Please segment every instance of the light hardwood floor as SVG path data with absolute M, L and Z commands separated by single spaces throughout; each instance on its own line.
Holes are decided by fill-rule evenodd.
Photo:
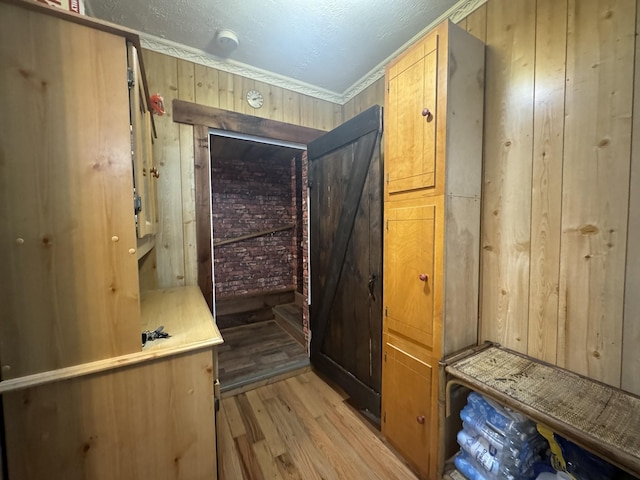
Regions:
M 387 480 L 400 479 L 413 480 L 417 478 L 385 444 L 373 428 L 345 402 L 345 395 L 331 387 L 311 371 L 293 377 L 233 396 L 222 399 L 218 420 L 218 456 L 220 480 L 259 480 L 266 479 Z

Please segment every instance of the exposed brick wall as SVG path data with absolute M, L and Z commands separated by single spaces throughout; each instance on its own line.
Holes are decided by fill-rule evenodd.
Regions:
M 212 200 L 214 241 L 233 238 L 295 223 L 294 195 L 292 189 L 292 162 L 263 159 L 213 159 L 212 161 Z M 238 294 L 257 293 L 292 287 L 295 281 L 296 262 L 294 229 L 214 247 L 215 295 L 220 298 Z
M 305 336 L 305 340 L 307 353 L 309 353 L 310 332 L 309 327 L 309 307 L 308 303 L 309 295 L 309 265 L 308 261 L 309 257 L 308 245 L 309 247 L 308 214 L 309 210 L 308 199 L 308 165 L 307 152 L 305 151 L 302 156 L 301 175 L 301 180 L 302 186 L 301 191 L 302 213 L 302 249 L 303 287 L 303 293 L 305 300 L 303 307 L 303 332 Z
M 303 153 L 301 153 L 292 160 L 292 187 L 294 194 L 293 199 L 296 222 L 294 233 L 294 247 L 295 260 L 297 267 L 294 273 L 294 283 L 298 292 L 302 293 L 303 289 L 304 275 L 302 257 L 303 259 L 303 233 L 304 229 L 303 216 L 303 205 L 302 201 L 303 193 L 302 170 L 302 159 Z

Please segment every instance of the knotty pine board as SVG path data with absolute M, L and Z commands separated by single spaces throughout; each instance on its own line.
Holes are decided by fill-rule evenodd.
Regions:
M 374 105 L 384 105 L 384 93 L 385 83 L 384 78 L 380 78 L 357 95 L 343 105 L 343 118 L 345 122 Z
M 196 233 L 195 194 L 195 167 L 193 133 L 193 126 L 180 124 L 179 131 L 180 164 L 182 199 L 182 222 L 184 265 L 184 285 L 197 285 L 197 266 Z M 178 90 L 181 100 L 195 101 L 195 78 L 194 65 L 190 62 L 178 60 Z
M 633 179 L 629 180 L 629 151 L 634 46 L 632 42 L 637 5 L 631 1 L 580 1 L 580 19 L 574 20 L 579 2 L 538 1 L 536 10 L 515 19 L 512 13 L 500 19 L 493 12 L 503 13 L 503 0 L 490 0 L 466 18 L 466 29 L 487 42 L 487 86 L 485 101 L 482 280 L 481 285 L 481 340 L 494 340 L 521 350 L 532 356 L 576 370 L 619 386 L 620 373 L 624 390 L 640 393 L 640 379 L 638 375 L 640 338 L 636 318 L 639 279 L 635 246 L 640 243 L 637 215 L 638 194 Z M 601 268 L 585 267 L 585 242 L 608 243 L 599 236 L 608 229 L 597 223 L 598 233 L 586 236 L 575 229 L 594 221 L 618 224 L 612 253 L 607 246 L 595 260 Z M 585 168 L 585 160 L 595 152 L 606 155 L 608 165 L 596 175 Z M 517 140 L 528 144 L 514 155 L 513 145 L 506 146 L 501 125 L 507 121 Z M 519 75 L 533 67 L 534 82 L 531 89 L 519 80 Z M 495 207 L 519 200 L 522 206 L 511 210 L 513 219 Z M 521 67 L 510 74 L 495 60 L 521 62 Z M 598 66 L 602 60 L 588 57 L 601 51 L 603 59 L 616 55 L 617 63 Z M 533 44 L 535 51 L 525 62 L 519 49 Z M 516 14 L 532 2 L 511 2 Z M 602 339 L 597 350 L 593 341 L 599 334 Z M 523 38 L 515 46 L 509 37 Z M 627 226 L 626 211 L 629 200 L 631 204 Z M 574 44 L 566 50 L 567 35 Z M 606 135 L 610 143 L 598 146 Z M 518 235 L 519 243 L 507 242 Z M 613 107 L 606 111 L 607 98 Z M 564 334 L 566 327 L 576 334 Z M 603 315 L 601 329 L 598 311 Z M 567 297 L 573 307 L 567 309 Z M 623 301 L 627 312 L 622 316 Z M 617 105 L 627 105 L 624 112 Z
M 567 82 L 565 122 L 560 270 L 558 348 L 558 365 L 614 386 L 620 386 L 627 220 L 629 183 L 635 20 L 635 0 L 608 2 L 570 0 L 568 12 L 567 43 Z
M 632 159 L 630 185 L 629 220 L 628 231 L 626 277 L 625 288 L 627 293 L 625 297 L 624 316 L 623 345 L 621 388 L 640 396 L 640 379 L 638 373 L 640 369 L 640 357 L 638 345 L 640 344 L 640 324 L 637 320 L 638 312 L 640 312 L 640 296 L 632 292 L 640 292 L 640 157 L 640 122 L 633 122 L 632 141 Z M 640 91 L 640 37 L 636 37 L 634 84 L 634 91 Z M 640 111 L 640 95 L 634 94 L 634 112 Z M 636 31 L 640 30 L 640 17 L 637 17 Z
M 528 342 L 527 354 L 551 363 L 556 363 L 558 319 L 558 281 L 560 262 L 560 237 L 562 190 L 562 174 L 564 139 L 563 135 L 564 121 L 566 27 L 567 15 L 566 2 L 554 0 L 538 0 L 537 5 L 535 82 L 534 101 L 533 161 L 531 204 L 531 251 Z
M 156 116 L 155 121 L 157 136 L 153 145 L 154 162 L 157 166 L 160 175 L 157 181 L 157 190 L 159 226 L 156 238 L 158 284 L 161 289 L 176 286 L 184 286 L 185 264 L 183 221 L 181 166 L 180 125 L 172 121 L 172 99 L 179 98 L 178 67 L 178 59 L 153 52 L 144 51 L 143 56 L 145 63 L 150 91 L 160 94 L 164 100 L 165 112 L 163 116 Z M 193 136 L 190 143 L 193 144 Z M 188 91 L 192 91 L 192 86 Z
M 486 42 L 487 14 L 487 4 L 485 3 L 480 7 L 469 15 L 466 19 L 466 23 L 465 27 L 467 32 L 473 35 L 484 43 Z
M 533 109 L 535 50 L 535 3 L 527 0 L 492 0 L 487 6 L 487 40 L 486 63 L 484 173 L 483 194 L 482 287 L 481 334 L 483 338 L 490 338 L 520 352 L 527 352 L 530 252 L 530 236 Z

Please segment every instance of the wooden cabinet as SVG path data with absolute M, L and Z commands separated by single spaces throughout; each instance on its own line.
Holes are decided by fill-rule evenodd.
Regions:
M 384 344 L 383 348 L 382 429 L 384 435 L 414 467 L 423 478 L 435 478 L 438 467 L 438 362 L 444 355 L 477 343 L 479 264 L 479 237 L 482 149 L 484 46 L 469 34 L 447 21 L 436 28 L 389 65 L 386 71 L 387 91 L 385 101 L 385 155 L 383 313 Z
M 141 58 L 137 60 L 139 41 L 135 33 L 32 2 L 0 0 L 0 89 L 3 93 L 5 121 L 0 136 L 0 272 L 3 282 L 0 292 L 0 378 L 7 480 L 54 478 L 77 479 L 142 478 L 167 479 L 215 478 L 215 439 L 214 384 L 217 377 L 216 345 L 223 341 L 198 287 L 140 293 L 137 237 L 134 204 L 134 161 L 150 169 L 151 116 L 147 107 Z M 173 336 L 142 346 L 141 331 L 162 325 Z M 145 191 L 151 207 L 145 238 L 153 237 L 153 184 Z M 133 66 L 133 88 L 129 88 L 128 66 Z
M 1 382 L 9 480 L 36 480 L 47 478 L 74 480 L 108 480 L 116 478 L 190 479 L 197 478 L 216 478 L 216 451 L 214 397 L 214 382 L 217 375 L 216 346 L 222 339 L 212 320 L 208 306 L 196 286 L 148 292 L 142 295 L 143 328 L 153 330 L 161 321 L 171 338 L 149 342 L 141 352 Z
M 1 3 L 0 57 L 2 64 L 0 89 L 3 93 L 2 164 L 0 171 L 0 268 L 4 286 L 0 290 L 0 361 L 3 380 L 139 351 L 139 308 L 135 226 L 132 211 L 132 178 L 126 38 L 12 4 Z

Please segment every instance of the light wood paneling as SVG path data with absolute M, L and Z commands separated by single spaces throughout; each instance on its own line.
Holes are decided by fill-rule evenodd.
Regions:
M 632 134 L 632 153 L 631 160 L 629 217 L 627 251 L 623 343 L 622 373 L 621 388 L 640 396 L 640 353 L 640 321 L 638 321 L 638 312 L 640 312 L 640 285 L 640 121 L 634 118 Z M 640 48 L 640 37 L 636 36 L 636 40 L 634 84 L 634 117 L 640 112 Z M 636 11 L 636 32 L 640 31 L 640 14 Z
M 158 206 L 160 222 L 156 245 L 158 284 L 161 288 L 197 284 L 197 258 L 195 240 L 195 209 L 193 173 L 193 126 L 175 124 L 172 118 L 171 103 L 173 98 L 259 117 L 327 131 L 342 123 L 342 109 L 341 105 L 317 99 L 261 82 L 146 50 L 143 53 L 151 93 L 159 93 L 164 97 L 166 113 L 161 117 L 156 116 L 155 120 L 158 137 L 155 141 L 153 151 L 161 173 L 158 188 Z M 254 88 L 261 90 L 266 102 L 261 109 L 253 109 L 246 103 L 246 92 Z
M 486 42 L 486 35 L 487 21 L 486 17 L 487 13 L 487 4 L 485 3 L 466 18 L 466 30 L 484 43 Z
M 529 277 L 530 260 L 529 256 L 530 236 L 534 70 L 535 60 L 535 3 L 527 0 L 492 0 L 487 6 L 487 36 L 485 108 L 485 146 L 482 224 L 483 228 L 481 333 L 483 337 L 499 342 L 517 351 L 527 352 Z
M 154 161 L 160 173 L 157 186 L 159 227 L 156 239 L 158 285 L 162 288 L 185 285 L 184 263 L 185 259 L 184 248 L 182 196 L 180 126 L 172 120 L 172 100 L 179 97 L 178 90 L 178 60 L 158 53 L 144 52 L 144 56 L 147 72 L 150 91 L 162 95 L 164 101 L 165 115 L 155 117 L 157 137 L 153 146 Z M 193 91 L 192 85 L 189 91 Z
M 566 43 L 567 1 L 539 0 L 537 4 L 535 83 L 534 102 L 534 127 L 531 223 L 531 254 L 528 343 L 527 350 L 530 355 L 551 363 L 556 363 L 556 348 L 558 324 L 558 285 L 560 246 L 560 231 L 562 196 L 562 175 L 564 136 L 565 59 Z
M 365 89 L 363 91 L 343 105 L 343 119 L 346 121 L 376 104 L 380 105 L 384 105 L 384 78 L 381 78 Z
M 195 174 L 193 132 L 193 127 L 189 125 L 179 125 L 180 163 L 182 199 L 182 216 L 184 263 L 184 285 L 197 285 L 197 278 L 196 224 L 195 205 Z M 178 96 L 182 100 L 194 102 L 196 94 L 194 65 L 189 62 L 178 60 Z
M 219 107 L 220 99 L 220 87 L 218 71 L 198 64 L 194 64 L 194 82 L 195 98 L 193 101 L 196 103 L 213 107 Z
M 623 304 L 629 182 L 633 68 L 634 54 L 635 4 L 633 0 L 609 1 L 571 1 L 569 3 L 567 41 L 567 81 L 562 213 L 562 243 L 560 265 L 560 305 L 558 351 L 558 365 L 616 386 L 620 384 L 623 313 Z
M 640 377 L 636 374 L 640 364 L 640 329 L 637 325 L 638 255 L 635 245 L 640 244 L 640 231 L 637 227 L 638 196 L 629 177 L 631 137 L 632 103 L 636 2 L 632 0 L 540 1 L 536 2 L 491 0 L 467 17 L 466 30 L 487 42 L 484 150 L 482 287 L 481 300 L 481 341 L 490 340 L 618 386 L 621 373 L 623 389 L 640 393 Z

